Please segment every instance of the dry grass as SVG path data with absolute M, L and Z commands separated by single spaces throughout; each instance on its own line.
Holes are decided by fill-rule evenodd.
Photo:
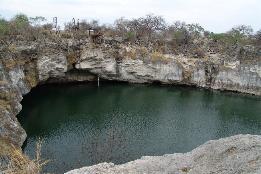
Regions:
M 193 52 L 193 57 L 196 58 L 204 58 L 205 57 L 205 53 L 203 49 L 201 48 L 197 48 L 194 50 L 193 50 L 192 54 Z
M 30 161 L 29 157 L 22 153 L 21 149 L 14 146 L 15 145 L 10 144 L 5 147 L 4 157 L 8 163 L 7 165 L 0 165 L 0 171 L 3 171 L 4 174 L 40 174 L 41 170 L 42 172 L 42 167 L 45 165 L 50 161 L 48 160 L 42 160 L 41 157 L 41 153 L 42 141 L 39 139 L 36 145 L 36 152 L 35 159 L 31 160 Z
M 128 49 L 130 50 L 125 49 L 123 52 L 123 57 L 126 57 L 132 59 L 136 59 L 137 57 L 137 53 L 135 49 Z
M 0 99 L 0 107 L 1 109 L 5 109 L 9 111 L 11 110 L 11 106 L 9 101 L 7 100 Z
M 37 63 L 35 62 L 27 62 L 27 66 L 24 66 L 24 73 L 25 77 L 24 78 L 27 82 L 27 83 L 31 88 L 35 87 L 38 83 L 39 79 L 38 78 L 37 67 Z
M 12 52 L 16 52 L 17 49 L 15 45 L 14 44 L 10 44 L 8 47 L 8 50 Z
M 137 50 L 141 58 L 143 58 L 147 57 L 149 53 L 146 47 L 142 47 L 142 46 Z
M 65 38 L 69 39 L 73 37 L 71 33 L 67 32 L 61 32 L 60 36 L 63 38 Z
M 0 80 L 0 86 L 8 85 L 8 82 L 4 80 Z
M 76 51 L 74 52 L 69 52 L 66 56 L 69 64 L 72 64 L 77 62 L 77 56 L 78 58 L 77 53 Z
M 21 59 L 5 59 L 3 62 L 4 65 L 7 70 L 11 70 L 12 69 L 19 65 L 23 65 L 27 62 L 25 60 Z
M 30 87 L 34 87 L 38 84 L 38 80 L 36 76 L 37 75 L 35 71 L 30 71 L 30 72 L 26 74 L 25 79 L 28 83 L 30 86 Z
M 3 63 L 6 69 L 9 70 L 13 69 L 17 64 L 16 63 L 13 59 L 5 59 L 7 60 L 3 61 Z
M 169 59 L 164 56 L 161 52 L 155 51 L 153 52 L 152 52 L 150 56 L 151 56 L 151 61 L 154 63 L 160 62 L 161 63 L 168 63 L 169 61 Z

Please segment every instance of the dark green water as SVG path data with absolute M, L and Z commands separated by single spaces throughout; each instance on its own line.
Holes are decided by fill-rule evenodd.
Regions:
M 85 84 L 80 85 L 61 85 L 55 86 L 51 85 L 39 87 L 35 89 L 22 100 L 23 110 L 18 116 L 28 135 L 24 150 L 29 156 L 34 156 L 35 144 L 39 136 L 44 140 L 42 151 L 42 158 L 53 160 L 45 167 L 45 172 L 60 173 L 83 166 L 96 164 L 104 161 L 118 163 L 124 163 L 141 157 L 145 155 L 162 155 L 167 153 L 182 152 L 186 152 L 209 140 L 239 134 L 261 134 L 261 98 L 229 93 L 212 92 L 204 90 L 176 87 L 115 84 L 104 84 L 99 88 L 95 85 Z

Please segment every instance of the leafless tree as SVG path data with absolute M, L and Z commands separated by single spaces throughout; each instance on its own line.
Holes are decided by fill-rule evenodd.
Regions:
M 244 25 L 241 25 L 237 26 L 231 29 L 228 33 L 233 34 L 231 35 L 235 35 L 246 36 L 246 37 L 251 35 L 253 32 L 253 30 L 251 26 Z
M 255 40 L 256 38 L 256 43 L 260 45 L 261 45 L 261 28 L 259 31 L 258 30 L 254 36 Z
M 147 37 L 147 40 L 150 41 L 151 41 L 152 37 L 152 35 L 156 33 L 165 29 L 166 29 L 166 25 L 167 26 L 165 21 L 161 16 L 147 15 L 146 17 L 142 17 L 137 20 L 136 22 L 138 25 L 138 36 L 145 37 Z

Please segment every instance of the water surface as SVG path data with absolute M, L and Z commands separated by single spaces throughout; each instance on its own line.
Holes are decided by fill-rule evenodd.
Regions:
M 39 137 L 44 140 L 42 151 L 42 157 L 52 161 L 44 168 L 45 172 L 60 173 L 79 167 L 96 164 L 102 162 L 113 162 L 117 164 L 124 163 L 141 157 L 145 155 L 162 155 L 167 153 L 186 152 L 209 140 L 239 134 L 261 134 L 261 99 L 257 97 L 228 93 L 214 92 L 203 90 L 187 88 L 164 86 L 129 85 L 125 84 L 103 84 L 98 89 L 96 85 L 87 84 L 77 85 L 48 85 L 35 88 L 22 101 L 23 109 L 19 115 L 19 118 L 28 135 L 28 137 L 23 150 L 32 157 L 34 155 L 35 143 Z

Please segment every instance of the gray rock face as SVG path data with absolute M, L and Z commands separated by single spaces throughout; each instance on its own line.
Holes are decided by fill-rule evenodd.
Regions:
M 240 65 L 237 67 L 225 67 L 218 72 L 215 78 L 215 83 L 213 83 L 211 87 L 214 89 L 226 89 L 230 90 L 235 91 L 250 93 L 261 95 L 261 63 L 259 62 L 258 64 L 251 66 L 253 65 Z
M 9 138 L 15 144 L 17 144 L 21 146 L 24 141 L 26 138 L 26 134 L 23 128 L 22 128 L 15 115 L 19 113 L 22 108 L 20 102 L 22 99 L 22 92 L 25 92 L 27 89 L 21 79 L 23 76 L 23 74 L 19 68 L 20 67 L 15 67 L 12 71 L 6 72 L 1 62 L 0 63 L 0 121 L 0 133 L 1 137 Z
M 140 159 L 120 165 L 115 165 L 112 163 L 103 163 L 96 165 L 73 170 L 66 173 L 67 174 L 124 174 L 128 173 L 135 174 L 202 174 L 261 174 L 261 135 L 238 135 L 232 137 L 209 141 L 188 153 L 180 154 L 182 153 L 171 154 L 160 156 L 145 156 Z
M 208 60 L 191 58 L 182 56 L 168 55 L 162 55 L 168 58 L 168 62 L 150 62 L 137 58 L 133 59 L 126 57 L 121 57 L 118 61 L 111 53 L 97 49 L 87 49 L 82 54 L 80 59 L 76 65 L 76 68 L 82 70 L 87 70 L 105 79 L 110 80 L 126 81 L 134 83 L 145 83 L 160 82 L 166 84 L 183 84 L 215 89 L 235 91 L 253 94 L 257 95 L 261 95 L 261 62 L 249 65 L 240 63 L 239 61 L 230 63 L 222 62 L 221 58 L 217 55 Z
M 46 81 L 48 78 L 53 77 L 62 77 L 66 74 L 64 74 L 67 70 L 67 60 L 65 56 L 61 53 L 57 53 L 59 54 L 46 55 L 39 58 L 37 62 L 37 67 L 39 74 L 39 80 L 42 81 Z
M 21 111 L 22 107 L 20 103 L 24 95 L 31 91 L 32 86 L 29 84 L 30 79 L 34 79 L 36 84 L 42 82 L 46 81 L 49 77 L 63 77 L 65 72 L 67 71 L 67 60 L 63 53 L 51 54 L 50 53 L 44 56 L 40 56 L 28 63 L 25 63 L 19 59 L 15 59 L 8 57 L 3 59 L 0 63 L 0 136 L 9 139 L 13 144 L 21 146 L 26 138 L 26 133 L 17 120 L 16 115 Z M 32 47 L 18 47 L 19 53 L 24 52 L 28 52 L 27 49 L 31 52 Z M 34 60 L 37 66 L 32 69 L 29 67 Z M 4 63 L 8 65 L 13 65 L 10 67 L 4 67 L 3 65 Z M 37 74 L 39 77 L 34 78 L 33 74 Z

